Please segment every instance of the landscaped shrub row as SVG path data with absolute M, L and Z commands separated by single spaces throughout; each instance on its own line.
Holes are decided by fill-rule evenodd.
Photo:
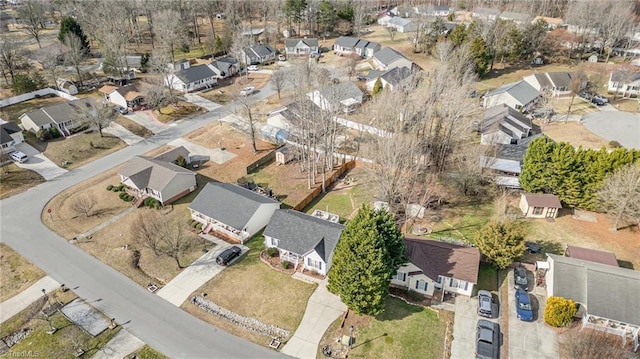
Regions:
M 130 195 L 125 192 L 121 192 L 119 195 L 119 198 L 124 201 L 129 202 L 133 201 L 135 198 L 134 196 Z
M 160 207 L 160 202 L 154 198 L 148 197 L 144 199 L 143 204 L 148 207 L 156 209 L 159 209 Z
M 106 190 L 114 192 L 123 192 L 126 190 L 126 186 L 124 184 L 116 185 L 116 186 L 109 184 L 106 188 Z
M 200 222 L 195 220 L 191 220 L 190 225 L 191 227 L 195 229 L 200 230 L 203 228 L 203 224 Z

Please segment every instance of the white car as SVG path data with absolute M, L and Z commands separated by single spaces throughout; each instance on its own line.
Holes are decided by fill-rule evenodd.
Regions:
M 281 61 L 286 61 L 286 56 L 281 54 L 279 55 L 278 56 L 278 60 Z
M 11 153 L 10 158 L 14 161 L 19 163 L 23 163 L 28 161 L 28 156 L 25 154 L 19 151 L 14 151 L 16 152 Z
M 250 71 L 258 71 L 259 69 L 260 68 L 256 65 L 251 65 L 247 67 L 247 70 Z
M 240 93 L 241 96 L 248 96 L 252 94 L 256 91 L 255 87 L 246 87 L 242 89 Z

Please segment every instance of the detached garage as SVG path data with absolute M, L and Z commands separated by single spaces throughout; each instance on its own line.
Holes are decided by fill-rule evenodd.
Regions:
M 519 207 L 523 213 L 527 218 L 557 218 L 558 210 L 562 208 L 560 201 L 557 196 L 550 194 L 534 194 L 526 193 L 521 196 Z

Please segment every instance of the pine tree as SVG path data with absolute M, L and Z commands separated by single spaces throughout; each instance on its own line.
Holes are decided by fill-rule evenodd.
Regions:
M 383 87 L 382 84 L 381 79 L 379 76 L 374 84 L 372 91 L 372 95 L 374 96 L 378 94 L 382 91 Z
M 540 192 L 544 192 L 548 190 L 547 179 L 550 175 L 550 158 L 555 144 L 552 140 L 545 136 L 541 136 L 530 143 L 527 149 L 523 162 L 522 171 L 520 175 L 520 182 L 523 188 L 528 192 L 536 193 Z
M 495 222 L 489 222 L 478 231 L 475 238 L 475 243 L 479 250 L 501 269 L 508 267 L 514 260 L 522 255 L 525 250 L 524 237 L 520 225 L 516 222 L 507 222 L 503 223 Z
M 58 36 L 59 41 L 64 44 L 67 32 L 75 33 L 80 39 L 82 44 L 83 49 L 89 49 L 89 43 L 86 36 L 83 31 L 80 25 L 74 18 L 70 17 L 66 17 L 62 19 Z
M 487 73 L 488 69 L 489 62 L 491 58 L 489 49 L 485 41 L 480 37 L 475 37 L 471 44 L 471 51 L 475 64 L 475 71 L 477 75 L 481 78 Z
M 384 301 L 387 297 L 391 277 L 405 261 L 404 254 L 405 249 L 402 235 L 396 225 L 391 214 L 385 211 L 376 211 L 367 206 L 363 206 L 352 220 L 348 222 L 335 249 L 331 269 L 328 276 L 328 289 L 339 296 L 349 309 L 359 314 L 376 315 L 384 311 Z

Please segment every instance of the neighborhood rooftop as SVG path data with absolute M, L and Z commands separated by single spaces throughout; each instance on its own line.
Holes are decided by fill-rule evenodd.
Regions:
M 174 177 L 180 174 L 192 174 L 192 172 L 175 164 L 157 159 L 141 156 L 135 156 L 125 164 L 119 172 L 120 174 L 129 178 L 139 189 L 150 188 L 160 191 L 171 182 Z
M 78 105 L 91 103 L 91 98 L 85 98 L 51 105 L 26 113 L 21 116 L 28 116 L 37 126 L 43 126 L 52 123 L 61 123 L 70 120 L 73 114 L 77 112 L 76 106 Z
M 330 101 L 334 99 L 337 100 L 341 100 L 351 98 L 355 98 L 363 95 L 362 91 L 357 87 L 357 85 L 350 81 L 347 81 L 336 84 L 329 85 L 324 87 L 319 90 L 320 94 L 326 99 Z
M 0 124 L 0 144 L 10 143 L 8 142 L 14 141 L 13 137 L 11 137 L 11 134 L 19 132 L 22 132 L 22 130 L 16 123 L 12 122 L 8 122 Z
M 554 261 L 553 280 L 554 295 L 568 298 L 586 305 L 588 313 L 597 316 L 635 325 L 640 325 L 640 301 L 637 297 L 640 292 L 640 272 L 619 267 L 551 254 L 546 254 Z
M 586 261 L 604 264 L 614 266 L 618 266 L 618 263 L 615 254 L 608 252 L 586 248 L 570 245 L 566 245 L 565 256 Z
M 344 228 L 343 225 L 309 215 L 290 209 L 284 209 L 280 210 L 276 210 L 264 232 L 264 235 L 278 239 L 278 247 L 285 250 L 301 255 L 303 255 L 315 249 L 325 263 L 329 261 L 328 254 L 332 253 L 337 243 Z
M 249 221 L 261 204 L 278 203 L 278 201 L 233 184 L 227 183 L 207 183 L 191 204 L 189 208 L 208 216 L 228 225 L 241 230 Z
M 245 53 L 249 53 L 250 52 L 254 53 L 257 57 L 264 57 L 269 55 L 276 52 L 275 51 L 275 50 L 268 45 L 264 44 L 255 44 L 245 49 Z
M 539 96 L 539 92 L 525 81 L 521 80 L 516 82 L 507 84 L 500 87 L 487 93 L 487 96 L 492 96 L 507 92 L 518 101 L 523 104 L 528 104 Z
M 481 125 L 480 132 L 484 133 L 490 130 L 498 129 L 509 135 L 513 136 L 518 133 L 517 137 L 522 138 L 519 134 L 524 133 L 528 133 L 533 128 L 531 120 L 518 111 L 505 104 L 500 104 L 484 111 L 483 117 L 483 121 Z
M 309 47 L 317 47 L 318 45 L 318 39 L 316 38 L 297 38 L 295 39 L 286 39 L 285 42 L 285 46 L 289 48 L 290 47 L 296 47 L 296 45 L 300 42 L 301 42 Z
M 175 73 L 175 76 L 179 78 L 182 81 L 187 84 L 195 82 L 203 79 L 210 78 L 216 76 L 215 72 L 210 68 L 206 65 L 198 65 L 200 66 L 195 66 L 184 69 L 179 71 Z
M 375 53 L 374 56 L 377 60 L 386 65 L 391 63 L 399 58 L 407 58 L 403 54 L 389 47 L 385 47 Z
M 477 248 L 461 246 L 444 242 L 406 237 L 404 241 L 406 246 L 406 256 L 410 262 L 422 270 L 427 277 L 437 279 L 440 275 L 466 281 L 475 284 L 478 280 L 480 253 Z
M 529 206 L 536 207 L 561 208 L 562 208 L 560 201 L 557 196 L 550 194 L 537 194 L 525 193 L 524 195 Z

